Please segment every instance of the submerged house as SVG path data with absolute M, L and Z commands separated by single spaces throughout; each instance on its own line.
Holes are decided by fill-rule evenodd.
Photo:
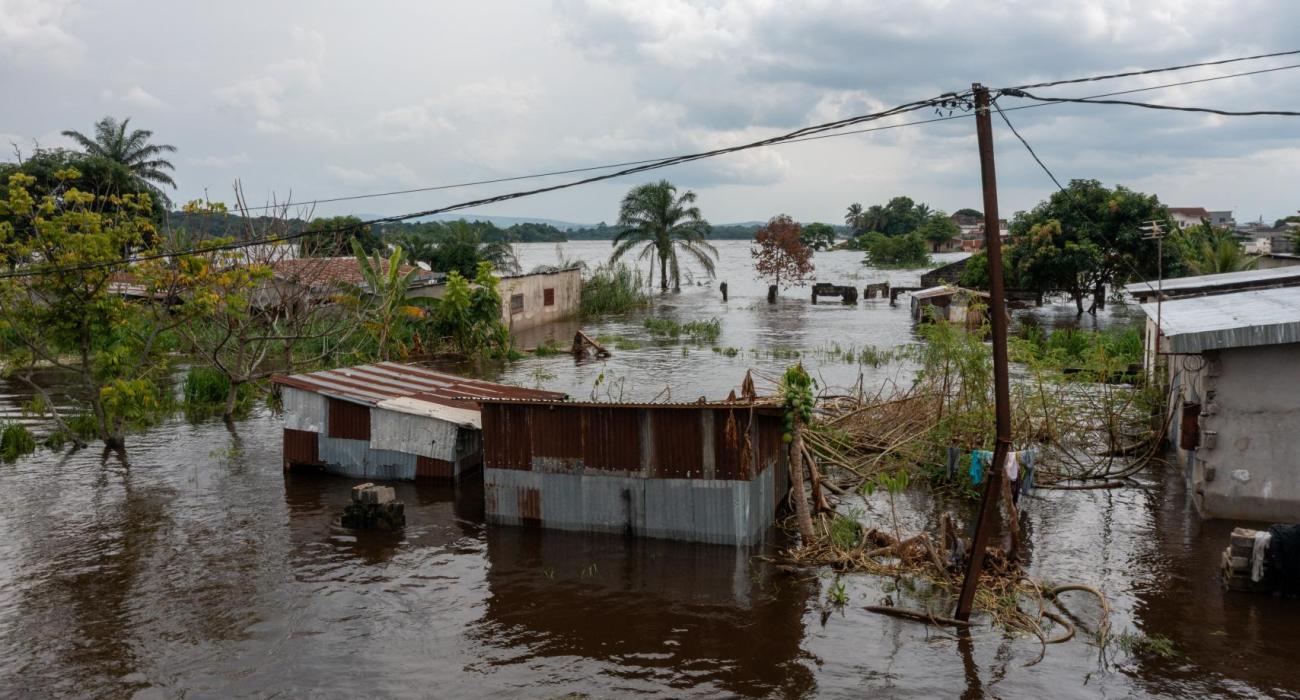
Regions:
M 947 285 L 942 285 L 911 292 L 911 311 L 913 319 L 917 322 L 939 320 L 962 324 L 969 329 L 977 327 L 984 321 L 985 315 L 978 307 L 987 307 L 989 300 L 989 293 Z
M 501 321 L 512 333 L 516 333 L 577 316 L 580 310 L 582 283 L 581 269 L 576 267 L 501 277 L 498 289 L 501 299 Z M 441 298 L 445 292 L 445 277 L 434 284 L 412 293 L 413 296 Z
M 1170 437 L 1199 511 L 1204 517 L 1266 521 L 1296 522 L 1300 507 L 1300 287 L 1281 287 L 1212 294 L 1141 305 L 1148 318 L 1147 365 L 1154 372 L 1164 357 L 1170 384 Z
M 281 390 L 284 409 L 284 470 L 289 471 L 315 470 L 366 479 L 412 480 L 420 477 L 457 479 L 478 469 L 482 461 L 480 400 L 495 398 L 562 400 L 566 395 L 464 378 L 411 364 L 383 363 L 272 378 Z
M 490 522 L 727 544 L 753 544 L 773 522 L 777 508 L 788 489 L 788 467 L 779 406 L 743 401 L 680 403 L 617 404 L 509 398 L 483 398 L 482 409 L 485 510 Z

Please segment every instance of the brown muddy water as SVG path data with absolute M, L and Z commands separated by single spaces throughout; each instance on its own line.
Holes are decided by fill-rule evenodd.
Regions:
M 552 698 L 573 694 L 591 697 L 1300 697 L 1300 602 L 1221 592 L 1215 570 L 1233 523 L 1200 521 L 1190 509 L 1176 469 L 1153 470 L 1139 487 L 1099 491 L 1040 492 L 1024 500 L 1032 575 L 1058 583 L 1083 582 L 1103 588 L 1115 609 L 1113 631 L 1169 639 L 1174 656 L 1096 648 L 1085 636 L 1050 648 L 1040 664 L 1038 641 L 984 626 L 968 637 L 863 611 L 886 596 L 904 604 L 921 604 L 907 584 L 861 574 L 842 577 L 850 602 L 841 611 L 826 603 L 835 579 L 829 571 L 794 577 L 763 560 L 787 543 L 775 530 L 760 548 L 745 549 L 489 526 L 483 522 L 480 486 L 396 485 L 409 519 L 403 534 L 355 534 L 337 525 L 352 479 L 282 474 L 278 417 L 262 408 L 238 423 L 173 421 L 131 438 L 126 453 L 42 451 L 0 468 L 0 697 L 321 697 Z M 904 309 L 787 304 L 770 318 L 761 297 L 738 300 L 732 280 L 734 310 L 723 316 L 723 341 L 736 345 L 763 338 L 809 348 L 830 340 L 884 346 L 889 338 L 911 339 Z M 651 394 L 667 383 L 677 396 L 730 390 L 749 363 L 696 350 L 654 346 L 614 356 L 630 370 L 644 351 L 648 376 L 635 384 Z M 594 367 L 561 357 L 524 361 L 505 374 L 527 377 L 530 362 L 556 368 L 553 386 L 585 387 Z M 943 508 L 919 492 L 903 496 L 903 529 L 936 523 Z M 716 306 L 713 290 L 700 288 L 672 302 L 688 316 Z M 1088 630 L 1097 616 L 1096 604 L 1082 596 L 1068 605 Z M 863 519 L 884 524 L 888 507 L 880 499 L 860 504 Z M 811 355 L 805 361 L 848 385 L 859 369 L 825 368 Z M 633 331 L 640 322 L 614 319 L 603 323 Z M 22 399 L 16 391 L 4 399 L 11 409 Z

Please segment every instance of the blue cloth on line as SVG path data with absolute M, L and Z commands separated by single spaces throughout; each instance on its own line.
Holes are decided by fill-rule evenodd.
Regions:
M 983 480 L 984 472 L 986 465 L 991 465 L 993 452 L 977 450 L 972 452 L 969 474 L 973 485 L 979 485 Z

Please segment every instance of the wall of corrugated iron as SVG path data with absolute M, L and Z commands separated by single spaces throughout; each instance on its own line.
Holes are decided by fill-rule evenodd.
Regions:
M 370 407 L 364 405 L 327 397 L 328 423 L 327 436 L 340 439 L 370 441 Z
M 286 428 L 317 433 L 322 433 L 326 431 L 327 423 L 327 399 L 321 394 L 286 386 L 281 388 L 284 413 L 284 424 Z
M 416 456 L 416 471 L 415 476 L 417 479 L 426 478 L 452 478 L 455 474 L 455 464 L 449 461 L 423 456 Z
M 283 432 L 283 455 L 284 467 L 287 472 L 293 465 L 314 465 L 319 463 L 319 456 L 318 445 L 319 433 L 315 432 L 285 428 Z
M 374 407 L 369 410 L 370 429 L 370 441 L 372 448 L 397 451 L 449 461 L 457 460 L 458 434 L 461 430 L 457 425 L 433 418 Z
M 779 417 L 758 413 L 746 407 L 638 406 L 557 406 L 549 404 L 487 404 L 482 409 L 485 466 L 500 469 L 559 471 L 592 470 L 658 478 L 750 479 L 783 457 L 785 451 Z

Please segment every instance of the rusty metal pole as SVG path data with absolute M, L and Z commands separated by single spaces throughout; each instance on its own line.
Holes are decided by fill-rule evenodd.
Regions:
M 986 473 L 979 515 L 976 524 L 968 567 L 962 586 L 955 618 L 965 621 L 969 618 L 982 567 L 988 540 L 993 529 L 1005 459 L 1011 445 L 1011 420 L 1009 388 L 1007 342 L 1007 326 L 996 181 L 988 89 L 976 82 L 973 86 L 977 132 L 981 169 L 990 300 L 990 316 L 992 321 L 993 366 L 996 415 L 996 438 L 993 460 Z

